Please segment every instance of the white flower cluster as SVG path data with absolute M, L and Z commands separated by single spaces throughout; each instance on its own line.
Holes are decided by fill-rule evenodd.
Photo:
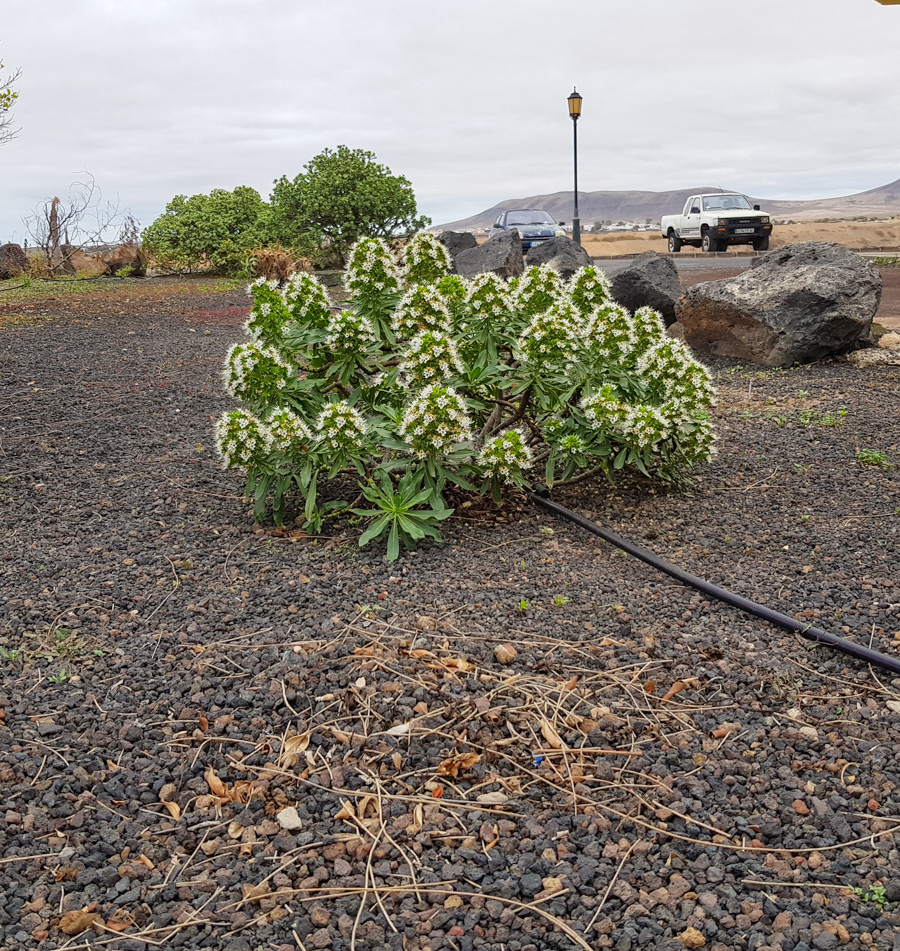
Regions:
M 672 420 L 665 411 L 664 407 L 651 406 L 646 404 L 638 404 L 628 407 L 623 427 L 625 437 L 627 442 L 639 449 L 653 448 L 673 434 Z
M 446 275 L 452 265 L 451 259 L 447 248 L 433 232 L 421 231 L 412 236 L 405 248 L 406 260 L 406 274 L 408 282 L 421 283 L 431 283 Z
M 492 322 L 496 322 L 498 318 L 512 310 L 513 304 L 507 285 L 498 275 L 491 272 L 480 274 L 467 283 L 467 288 L 465 300 L 465 306 L 472 321 L 485 320 Z
M 409 339 L 425 329 L 446 333 L 450 332 L 452 322 L 447 303 L 436 287 L 427 285 L 414 285 L 406 291 L 400 301 L 393 318 L 392 329 L 399 340 Z
M 568 291 L 575 305 L 582 314 L 587 315 L 610 302 L 610 286 L 606 275 L 594 267 L 590 266 L 579 269 L 569 282 Z
M 637 338 L 628 311 L 618 305 L 608 303 L 591 312 L 587 320 L 585 339 L 592 355 L 604 361 L 619 363 L 637 348 Z
M 478 457 L 478 463 L 485 469 L 486 473 L 505 481 L 513 479 L 523 470 L 531 467 L 533 463 L 533 455 L 525 440 L 524 434 L 519 429 L 510 429 L 491 437 L 485 444 Z
M 588 420 L 595 428 L 605 431 L 624 429 L 628 416 L 628 407 L 620 401 L 619 395 L 612 384 L 604 384 L 596 393 L 582 400 L 581 406 Z
M 223 378 L 226 388 L 230 395 L 245 399 L 274 398 L 279 391 L 284 389 L 290 379 L 291 367 L 275 348 L 256 342 L 234 344 L 227 353 L 223 370 Z
M 649 307 L 641 307 L 632 315 L 631 322 L 637 342 L 637 348 L 642 351 L 653 346 L 666 338 L 664 322 L 657 311 Z
M 263 278 L 259 278 L 247 288 L 253 297 L 253 304 L 247 320 L 244 325 L 245 331 L 253 338 L 264 343 L 278 344 L 286 325 L 290 319 L 290 315 L 284 305 L 283 299 L 275 281 L 267 281 Z
M 315 423 L 315 429 L 321 442 L 330 449 L 339 452 L 356 452 L 363 446 L 366 440 L 367 429 L 365 420 L 360 411 L 344 400 L 326 404 Z
M 516 347 L 524 362 L 536 365 L 551 363 L 565 363 L 571 359 L 574 347 L 578 345 L 579 329 L 574 308 L 568 301 L 559 301 L 549 310 L 535 316 L 518 341 Z
M 324 330 L 329 320 L 332 303 L 325 288 L 313 275 L 303 272 L 295 272 L 289 279 L 282 293 L 284 302 L 294 320 L 303 327 L 313 326 Z
M 465 371 L 455 343 L 449 336 L 439 331 L 425 330 L 410 340 L 402 358 L 400 369 L 407 382 L 421 385 L 440 382 Z
M 425 387 L 406 408 L 398 432 L 411 446 L 419 458 L 448 453 L 454 446 L 473 439 L 471 424 L 464 400 L 452 387 L 431 384 Z
M 307 447 L 313 440 L 312 433 L 303 419 L 287 407 L 278 409 L 267 418 L 265 425 L 271 439 L 271 448 L 278 452 L 287 453 L 297 449 Z
M 565 287 L 557 272 L 548 265 L 544 264 L 539 266 L 533 266 L 526 270 L 517 284 L 514 296 L 514 303 L 518 311 L 524 316 L 529 318 L 545 312 L 565 298 Z
M 225 413 L 215 424 L 215 438 L 217 450 L 226 468 L 248 468 L 268 453 L 272 445 L 272 435 L 269 429 L 255 416 L 243 410 L 236 410 Z
M 384 238 L 361 238 L 350 248 L 343 285 L 345 290 L 353 296 L 362 297 L 370 297 L 399 292 L 401 285 L 401 274 L 390 248 Z
M 642 353 L 635 363 L 637 371 L 647 382 L 649 388 L 661 399 L 675 403 L 674 416 L 680 419 L 698 408 L 715 403 L 715 393 L 709 370 L 695 359 L 686 346 L 680 341 L 665 337 L 654 346 Z
M 361 354 L 378 340 L 371 323 L 366 317 L 351 310 L 344 310 L 329 316 L 325 345 L 331 353 L 340 355 L 349 354 Z

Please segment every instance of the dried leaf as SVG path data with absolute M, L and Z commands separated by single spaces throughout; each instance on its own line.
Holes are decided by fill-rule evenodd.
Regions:
M 727 722 L 714 729 L 711 734 L 714 738 L 721 739 L 726 738 L 741 729 L 741 724 L 733 722 Z
M 165 783 L 159 792 L 160 801 L 164 802 L 174 801 L 175 797 L 177 794 L 177 788 L 174 783 Z
M 144 854 L 140 854 L 135 861 L 143 865 L 151 871 L 155 869 L 155 865 L 149 857 Z
M 566 682 L 563 686 L 565 690 L 570 691 L 574 690 L 577 685 L 579 677 L 576 675 Z
M 106 921 L 105 927 L 109 930 L 117 933 L 121 933 L 131 927 L 134 921 L 131 921 L 112 917 Z
M 508 802 L 508 797 L 501 791 L 497 791 L 481 794 L 476 797 L 477 801 L 484 804 L 490 804 L 499 805 Z
M 418 835 L 422 831 L 424 822 L 424 809 L 422 804 L 418 803 L 414 808 L 412 813 L 413 821 L 407 827 L 407 834 L 410 836 Z
M 288 737 L 284 740 L 283 751 L 289 754 L 299 754 L 305 751 L 309 746 L 311 734 L 310 731 L 302 734 Z
M 213 794 L 223 798 L 227 797 L 228 792 L 226 784 L 221 780 L 215 772 L 210 764 L 204 774 L 204 778 Z
M 494 650 L 494 656 L 496 661 L 502 665 L 508 665 L 514 660 L 518 653 L 513 645 L 508 643 L 505 643 L 497 646 Z
M 402 724 L 396 725 L 390 728 L 386 731 L 388 735 L 395 736 L 401 736 L 409 734 L 411 724 L 408 722 Z
M 441 786 L 437 786 L 431 790 L 431 794 L 433 799 L 439 799 L 443 798 L 444 792 L 444 788 Z
M 545 718 L 541 718 L 541 732 L 548 745 L 554 749 L 563 750 L 567 748 L 563 741 L 551 723 Z
M 363 796 L 357 805 L 357 815 L 360 820 L 364 820 L 366 817 L 366 813 L 370 805 L 375 804 L 375 798 L 371 796 Z
M 366 656 L 370 657 L 375 655 L 375 647 L 370 645 L 368 646 L 358 646 L 354 649 L 353 654 L 357 656 Z
M 340 743 L 350 744 L 352 736 L 349 734 L 336 728 L 330 728 L 333 735 Z
M 662 702 L 669 701 L 682 691 L 686 689 L 693 683 L 696 682 L 697 678 L 689 678 L 686 680 L 679 680 L 674 682 L 662 699 Z
M 657 684 L 653 681 L 648 681 L 643 685 L 643 689 L 646 695 L 651 695 L 655 692 Z
M 205 715 L 201 713 L 198 718 L 199 728 L 204 732 L 208 732 L 209 723 L 208 719 Z
M 356 818 L 356 812 L 352 803 L 348 800 L 342 800 L 342 807 L 336 814 L 334 818 L 337 819 L 351 820 Z
M 65 934 L 71 936 L 76 936 L 92 927 L 94 923 L 100 920 L 101 916 L 93 912 L 89 912 L 85 909 L 71 911 L 63 915 L 58 926 L 59 930 Z
M 391 757 L 392 763 L 395 769 L 399 771 L 402 767 L 403 759 L 400 753 L 395 751 Z
M 55 871 L 54 876 L 55 882 L 75 882 L 80 869 L 76 867 L 62 866 Z
M 480 754 L 473 752 L 452 755 L 443 761 L 438 768 L 439 773 L 453 778 L 457 778 L 460 771 L 470 769 L 481 760 Z
M 176 821 L 180 819 L 181 815 L 181 809 L 178 803 L 170 800 L 164 800 L 162 803 L 171 815 L 172 819 Z
M 242 897 L 244 901 L 257 902 L 268 895 L 270 891 L 270 887 L 268 882 L 264 882 L 258 885 L 254 885 L 247 883 L 242 886 Z

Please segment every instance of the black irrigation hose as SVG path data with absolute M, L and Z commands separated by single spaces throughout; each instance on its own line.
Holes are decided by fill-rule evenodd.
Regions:
M 712 597 L 771 623 L 795 632 L 808 639 L 823 644 L 857 659 L 891 672 L 900 676 L 900 658 L 894 658 L 841 637 L 800 622 L 793 618 L 722 588 L 666 562 L 654 554 L 571 510 L 539 494 L 528 493 L 532 501 L 538 506 L 571 522 L 684 584 Z

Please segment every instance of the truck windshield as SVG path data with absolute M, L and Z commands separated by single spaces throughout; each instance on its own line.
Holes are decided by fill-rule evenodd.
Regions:
M 539 210 L 526 210 L 507 213 L 507 225 L 550 224 L 554 224 L 554 220 L 547 212 Z
M 752 210 L 752 206 L 744 196 L 735 194 L 726 194 L 722 195 L 707 196 L 703 198 L 704 210 L 708 211 L 731 210 Z

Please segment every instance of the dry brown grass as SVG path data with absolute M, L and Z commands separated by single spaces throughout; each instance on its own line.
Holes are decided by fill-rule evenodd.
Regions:
M 280 245 L 254 248 L 248 252 L 248 262 L 255 275 L 265 277 L 266 280 L 273 280 L 279 283 L 286 282 L 290 275 L 298 271 L 311 272 L 313 268 L 310 259 Z

